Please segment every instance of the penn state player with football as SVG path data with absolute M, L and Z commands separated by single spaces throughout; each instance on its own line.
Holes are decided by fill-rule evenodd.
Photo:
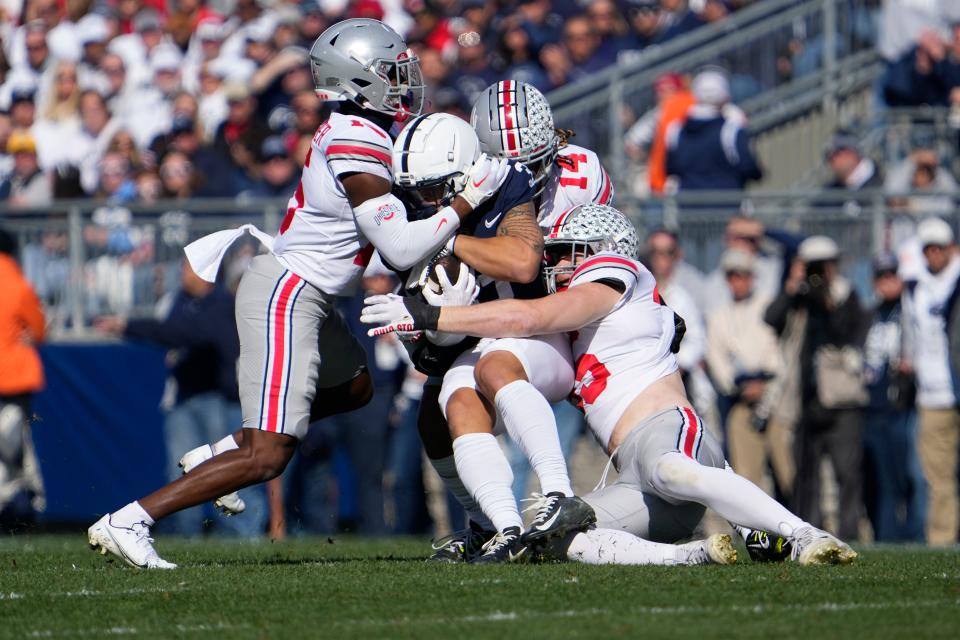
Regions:
M 493 416 L 477 393 L 472 366 L 483 353 L 496 347 L 496 341 L 427 333 L 426 338 L 412 345 L 413 359 L 420 370 L 431 375 L 418 421 L 430 461 L 479 527 L 472 544 L 454 549 L 442 544 L 433 559 L 461 561 L 468 555 L 479 562 L 502 561 L 521 534 L 522 520 L 507 479 L 500 496 L 494 496 L 484 477 L 499 478 L 510 468 L 491 435 L 489 440 L 497 457 L 490 456 L 479 446 L 488 463 L 475 474 L 460 471 L 463 456 L 476 457 L 477 448 L 457 446 L 471 440 L 471 434 L 492 434 L 494 427 Z M 503 297 L 531 297 L 545 294 L 539 274 L 543 240 L 532 205 L 536 185 L 530 172 L 521 163 L 510 163 L 513 169 L 497 193 L 464 222 L 449 246 L 450 252 L 480 273 L 479 299 L 488 300 Z M 464 173 L 480 150 L 477 136 L 468 123 L 446 114 L 431 114 L 414 120 L 402 131 L 394 146 L 394 176 L 411 208 L 442 206 L 463 187 Z M 573 374 L 568 342 L 559 337 L 518 341 L 531 350 L 562 350 L 561 367 L 544 368 L 530 375 L 532 388 L 542 390 L 556 400 L 566 396 L 572 386 Z M 475 294 L 473 276 L 464 269 L 452 285 L 444 268 L 435 268 L 443 288 L 438 294 L 424 288 L 423 295 L 430 301 L 441 304 L 453 300 L 469 302 Z M 540 476 L 545 489 L 556 489 L 565 498 L 573 494 L 555 430 L 551 451 L 533 451 L 535 457 L 552 457 L 555 461 L 552 476 Z M 592 511 L 581 501 L 580 515 L 553 519 L 551 529 L 557 536 L 592 522 Z M 407 282 L 414 285 L 411 295 L 416 295 L 427 276 L 414 272 Z M 488 503 L 491 497 L 503 499 L 493 510 Z M 439 405 L 432 404 L 441 380 Z
M 381 326 L 370 333 L 398 330 L 440 330 L 480 336 L 525 336 L 574 331 L 572 347 L 577 365 L 575 392 L 584 409 L 588 426 L 610 455 L 619 476 L 618 481 L 584 497 L 598 513 L 597 530 L 572 536 L 566 549 L 567 557 L 583 561 L 636 563 L 662 560 L 664 551 L 649 540 L 670 542 L 690 535 L 708 506 L 732 523 L 781 535 L 791 541 L 793 559 L 803 564 L 848 564 L 858 556 L 850 547 L 833 536 L 806 523 L 726 465 L 719 443 L 704 428 L 686 396 L 671 347 L 675 337 L 674 313 L 661 303 L 653 276 L 637 260 L 640 245 L 634 228 L 622 213 L 610 207 L 587 205 L 576 208 L 562 219 L 546 241 L 546 279 L 551 295 L 534 300 L 503 300 L 471 306 L 435 307 L 390 295 L 370 298 L 362 320 Z
M 316 92 L 322 100 L 340 102 L 340 108 L 316 132 L 297 188 L 275 239 L 249 226 L 216 233 L 187 246 L 187 256 L 198 275 L 212 281 L 228 246 L 249 227 L 271 252 L 254 259 L 237 292 L 236 311 L 241 350 L 238 371 L 244 427 L 232 436 L 189 453 L 184 460 L 185 476 L 99 520 L 87 530 L 91 547 L 120 557 L 135 567 L 168 569 L 176 566 L 158 557 L 148 532 L 155 521 L 174 512 L 218 497 L 222 508 L 242 508 L 241 502 L 222 499 L 238 489 L 276 477 L 283 471 L 310 422 L 364 405 L 373 394 L 364 351 L 332 309 L 335 296 L 352 293 L 375 247 L 395 266 L 406 268 L 443 248 L 464 218 L 497 190 L 509 167 L 499 160 L 481 157 L 470 167 L 464 189 L 451 202 L 428 218 L 409 222 L 404 206 L 392 193 L 390 127 L 420 113 L 424 92 L 418 60 L 398 33 L 376 20 L 352 19 L 330 26 L 313 44 L 310 55 Z
M 461 401 L 480 392 L 493 407 L 540 480 L 541 490 L 531 507 L 537 511 L 523 541 L 546 538 L 580 527 L 594 518 L 589 508 L 573 495 L 550 404 L 567 397 L 572 379 L 572 370 L 565 336 L 541 336 L 533 339 L 511 338 L 484 341 L 471 352 L 462 356 L 444 377 L 438 400 L 445 414 L 474 411 L 473 419 L 449 420 L 451 442 L 432 422 L 422 425 L 421 434 L 430 454 L 450 487 L 463 483 L 491 520 L 521 525 L 511 490 L 513 475 L 493 435 L 493 420 Z M 551 108 L 542 94 L 530 84 L 507 80 L 491 84 L 479 96 L 472 109 L 471 122 L 479 138 L 481 150 L 493 156 L 522 163 L 533 173 L 538 223 L 543 230 L 549 230 L 562 213 L 579 204 L 612 202 L 612 184 L 595 153 L 567 142 L 572 132 L 555 130 Z M 469 528 L 451 537 L 435 556 L 455 560 L 476 541 L 476 528 Z M 454 253 L 472 265 L 468 252 L 455 246 Z M 522 297 L 535 297 L 546 292 L 529 290 Z M 509 545 L 496 547 L 502 553 L 509 553 Z M 455 461 L 456 476 L 451 475 L 451 460 Z M 425 390 L 426 397 L 432 398 L 434 390 Z

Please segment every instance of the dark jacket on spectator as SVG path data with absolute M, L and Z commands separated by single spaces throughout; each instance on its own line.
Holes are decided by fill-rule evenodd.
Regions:
M 850 291 L 843 300 L 835 303 L 835 307 L 829 310 L 823 302 L 822 295 L 828 295 L 825 291 L 805 293 L 791 296 L 783 290 L 767 309 L 764 319 L 779 334 L 783 334 L 790 315 L 802 309 L 807 310 L 807 319 L 800 354 L 800 374 L 803 406 L 810 412 L 814 404 L 818 406 L 816 388 L 817 382 L 814 373 L 814 356 L 821 347 L 828 345 L 839 347 L 849 346 L 862 347 L 868 327 L 869 317 L 862 307 L 857 295 L 847 283 L 843 284 Z
M 720 115 L 705 118 L 697 117 L 692 110 L 685 124 L 676 123 L 667 133 L 667 174 L 678 177 L 680 190 L 742 189 L 748 180 L 762 178 L 762 171 L 750 147 L 749 134 L 735 122 Z
M 917 47 L 914 47 L 898 61 L 889 66 L 883 88 L 884 99 L 890 107 L 905 107 L 925 105 L 936 106 L 947 106 L 950 88 L 948 77 L 953 74 L 952 64 L 947 60 L 934 64 L 930 72 L 922 75 L 916 68 Z
M 126 338 L 152 342 L 169 349 L 182 349 L 171 372 L 178 385 L 177 401 L 181 402 L 200 393 L 215 391 L 222 393 L 228 400 L 238 401 L 236 368 L 239 355 L 239 343 L 234 314 L 234 299 L 224 288 L 217 287 L 200 299 L 180 290 L 165 320 L 135 319 L 128 321 L 124 334 Z

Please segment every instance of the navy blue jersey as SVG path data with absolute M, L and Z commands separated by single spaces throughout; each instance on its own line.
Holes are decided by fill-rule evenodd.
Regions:
M 487 200 L 462 221 L 458 233 L 481 238 L 494 237 L 506 213 L 517 206 L 533 201 L 535 191 L 532 174 L 526 167 L 518 163 L 511 163 L 513 168 L 495 196 Z M 467 337 L 458 344 L 447 347 L 436 346 L 424 339 L 414 343 L 405 344 L 416 369 L 424 374 L 438 376 L 443 375 L 456 358 L 464 351 L 473 347 L 479 339 L 473 337 Z M 481 274 L 479 278 L 481 288 L 479 301 L 488 301 L 503 297 L 534 298 L 546 295 L 543 279 L 539 277 L 532 283 L 524 284 L 497 282 Z M 407 215 L 419 218 L 431 215 L 435 210 L 421 210 Z M 406 290 L 403 295 L 423 296 L 418 290 Z M 404 282 L 408 279 L 406 271 L 399 274 Z M 397 196 L 407 202 L 400 191 Z M 408 205 L 408 213 L 415 210 Z
M 533 182 L 533 177 L 528 168 L 518 163 L 511 162 L 513 169 L 508 175 L 495 196 L 484 202 L 476 209 L 462 222 L 460 232 L 479 238 L 494 237 L 505 214 L 518 205 L 533 201 L 535 194 L 535 188 Z
M 515 207 L 533 201 L 535 196 L 535 190 L 532 173 L 526 167 L 518 163 L 512 162 L 513 169 L 495 196 L 479 206 L 461 225 L 461 232 L 480 238 L 494 237 L 506 213 Z M 539 277 L 529 284 L 498 282 L 479 273 L 479 281 L 481 288 L 478 300 L 484 302 L 504 298 L 530 299 L 542 297 L 546 295 L 543 279 Z

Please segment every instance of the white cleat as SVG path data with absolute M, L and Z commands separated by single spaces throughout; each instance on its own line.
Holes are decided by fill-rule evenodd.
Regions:
M 730 536 L 726 534 L 714 534 L 703 540 L 696 540 L 678 546 L 681 551 L 681 564 L 688 565 L 701 565 L 708 564 L 731 565 L 736 563 L 738 557 Z
M 213 457 L 213 451 L 209 443 L 201 446 L 189 451 L 183 455 L 179 462 L 179 466 L 183 469 L 184 474 L 188 473 L 194 468 L 203 462 Z M 219 509 L 227 516 L 232 516 L 241 513 L 245 510 L 245 502 L 235 491 L 219 498 L 215 502 L 215 506 Z
M 152 545 L 152 540 L 149 536 L 149 526 L 142 522 L 136 523 L 130 528 L 114 526 L 110 520 L 112 514 L 107 514 L 91 526 L 88 530 L 88 539 L 91 549 L 99 551 L 101 555 L 105 555 L 109 552 L 122 559 L 133 567 L 149 569 L 176 569 L 177 565 L 166 561 L 159 557 Z
M 844 565 L 852 563 L 859 555 L 848 545 L 827 532 L 811 526 L 806 526 L 797 530 L 791 538 L 792 546 L 791 559 L 802 565 Z

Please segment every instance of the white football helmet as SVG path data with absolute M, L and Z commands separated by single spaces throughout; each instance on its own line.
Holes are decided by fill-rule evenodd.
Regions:
M 577 265 L 577 260 L 600 252 L 611 252 L 633 260 L 639 260 L 640 243 L 636 228 L 625 215 L 613 207 L 591 203 L 577 206 L 564 213 L 556 224 L 545 235 L 545 265 L 543 270 L 546 286 L 549 293 L 557 292 L 557 274 L 573 274 Z M 556 266 L 561 258 L 569 258 L 570 265 Z
M 430 205 L 446 206 L 464 188 L 467 173 L 480 154 L 480 148 L 476 133 L 467 122 L 458 117 L 443 113 L 433 113 L 416 118 L 404 127 L 393 145 L 392 162 L 395 183 L 405 191 L 414 205 L 419 208 Z
M 480 147 L 483 152 L 498 158 L 514 159 L 528 167 L 533 175 L 538 194 L 545 188 L 545 181 L 558 154 L 560 139 L 555 129 L 551 108 L 542 93 L 532 85 L 524 82 L 506 80 L 491 85 L 484 90 L 473 106 L 471 117 L 471 122 L 480 141 Z
M 357 18 L 341 21 L 327 28 L 315 41 L 310 51 L 311 69 L 317 94 L 323 101 L 352 101 L 363 108 L 402 117 L 418 115 L 422 109 L 424 98 L 424 85 L 418 59 L 399 34 L 379 20 Z

